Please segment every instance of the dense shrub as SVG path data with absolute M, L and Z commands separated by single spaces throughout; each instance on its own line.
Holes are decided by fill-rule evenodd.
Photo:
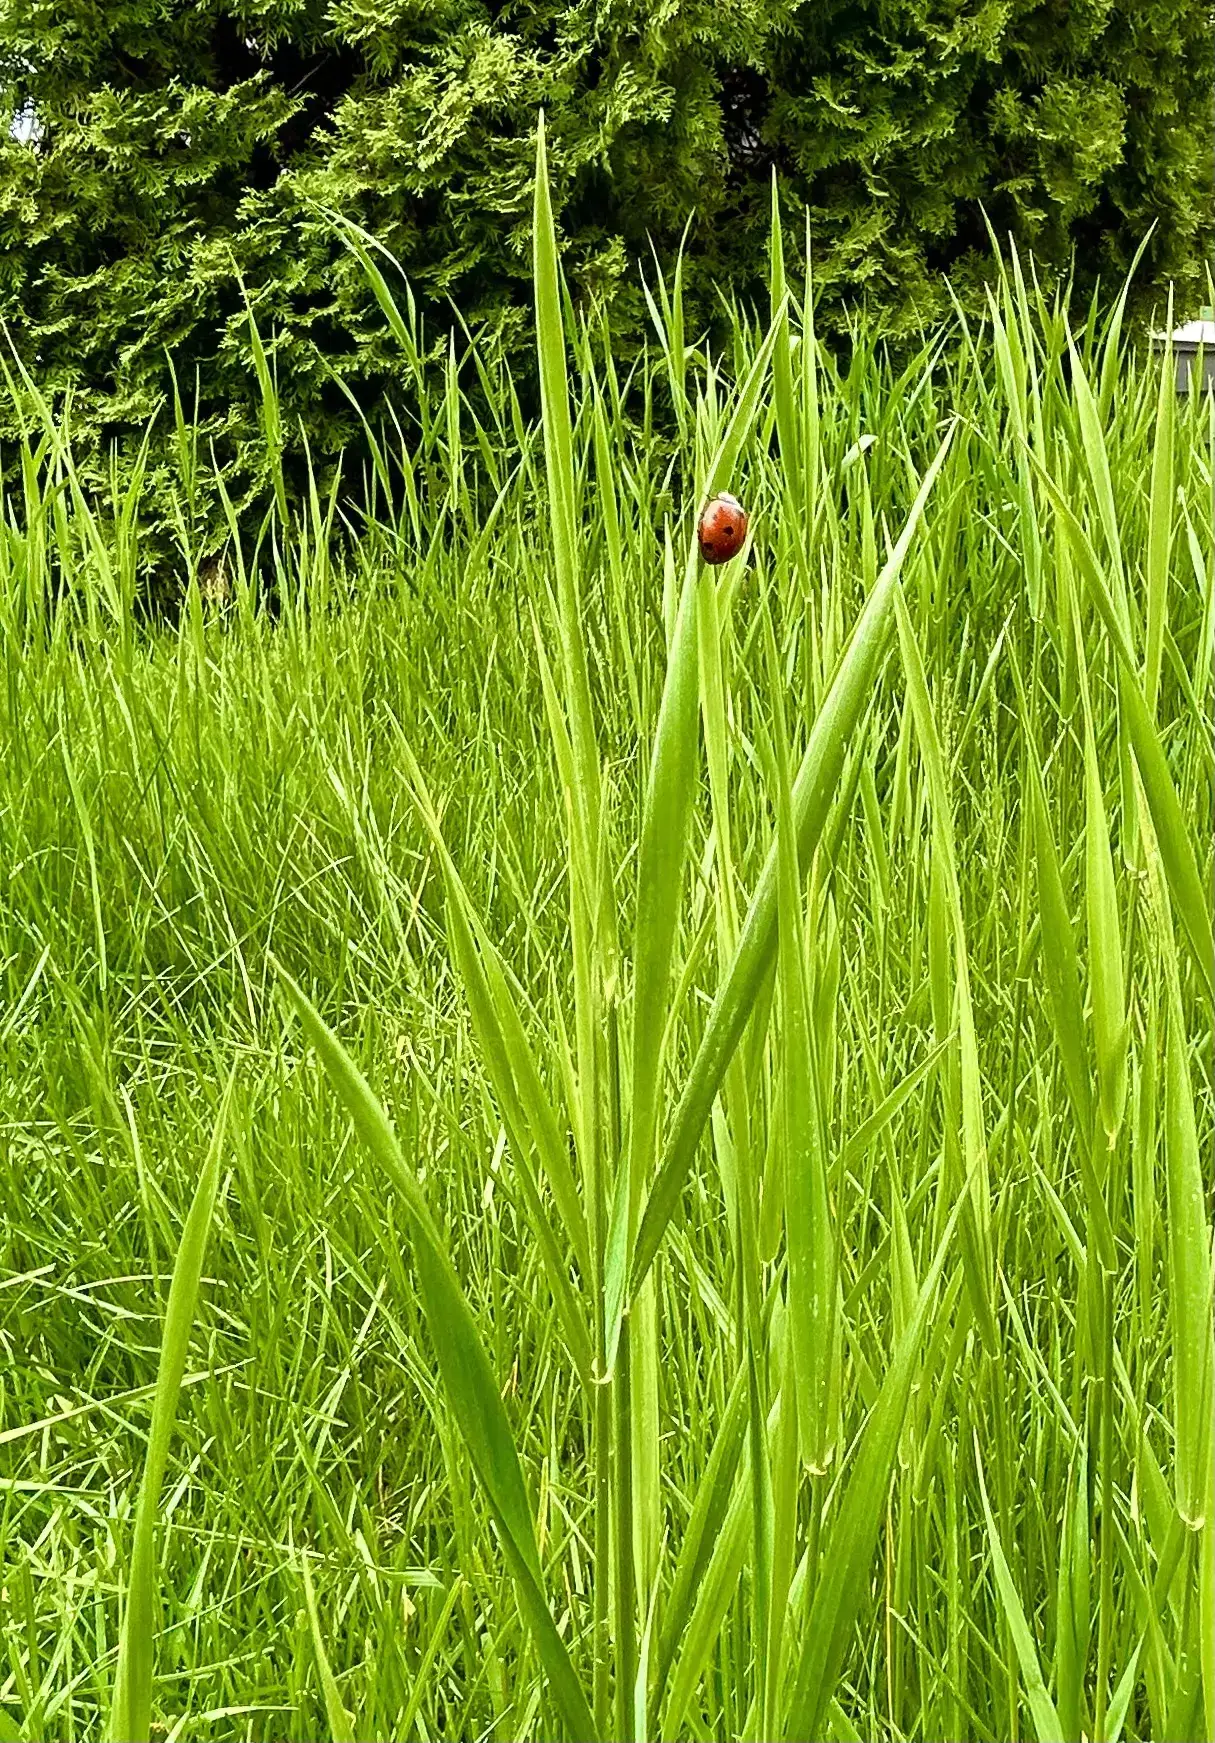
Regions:
M 244 296 L 273 347 L 288 432 L 303 418 L 314 453 L 334 453 L 357 426 L 334 371 L 370 402 L 394 368 L 394 348 L 357 264 L 339 245 L 323 211 L 336 207 L 377 235 L 403 262 L 437 339 L 455 308 L 522 347 L 528 324 L 529 194 L 536 110 L 547 108 L 554 184 L 574 295 L 607 299 L 622 335 L 645 325 L 635 260 L 674 250 L 690 210 L 688 285 L 699 320 L 712 317 L 716 284 L 746 292 L 758 283 L 772 167 L 794 223 L 807 205 L 828 323 L 861 303 L 895 333 L 929 319 L 945 300 L 944 269 L 971 301 L 989 249 L 983 215 L 1033 248 L 1043 269 L 1063 269 L 1075 247 L 1083 281 L 1115 282 L 1154 223 L 1140 278 L 1143 299 L 1168 278 L 1196 287 L 1211 234 L 1211 18 L 1202 0 L 523 0 L 0 0 L 0 112 L 16 119 L 0 147 L 0 319 L 43 388 L 76 388 L 76 428 L 129 439 L 165 400 L 171 352 L 184 395 L 239 482 L 258 434 Z

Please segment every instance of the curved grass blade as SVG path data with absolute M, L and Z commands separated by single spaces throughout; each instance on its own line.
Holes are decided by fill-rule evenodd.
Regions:
M 1023 750 L 1029 774 L 1037 889 L 1041 924 L 1041 954 L 1049 1008 L 1064 1076 L 1083 1143 L 1087 1147 L 1091 1130 L 1092 1102 L 1090 1067 L 1086 1054 L 1080 962 L 1062 878 L 1061 866 L 1046 800 L 1044 779 L 1026 708 L 1019 668 L 1014 654 L 1010 657 L 1020 708 Z
M 1177 1511 L 1192 1531 L 1201 1532 L 1208 1521 L 1209 1479 L 1215 1434 L 1215 1331 L 1213 1325 L 1212 1234 L 1206 1211 L 1206 1193 L 1186 1044 L 1186 1029 L 1176 949 L 1160 865 L 1160 847 L 1149 827 L 1142 825 L 1157 944 L 1163 961 L 1166 992 L 1165 1101 L 1166 1222 L 1174 1380 L 1175 1488 Z
M 154 1541 L 162 1485 L 198 1295 L 203 1262 L 219 1184 L 220 1161 L 235 1079 L 232 1075 L 226 1087 L 210 1145 L 184 1225 L 169 1290 L 145 1464 L 137 1503 L 127 1600 L 121 1626 L 112 1706 L 107 1734 L 112 1743 L 146 1743 L 150 1733 L 157 1584 Z
M 982 1505 L 985 1516 L 998 1594 L 1007 1620 L 1039 1743 L 1056 1743 L 1063 1735 L 1060 1719 L 1046 1687 L 1038 1654 L 1003 1549 L 986 1490 L 977 1434 L 975 1440 L 976 1468 Z
M 744 1445 L 748 1397 L 746 1369 L 740 1366 L 702 1478 L 698 1485 L 695 1503 L 679 1550 L 661 1631 L 652 1697 L 655 1710 L 661 1703 L 667 1680 L 702 1588 L 728 1514 Z
M 274 961 L 275 970 L 363 1144 L 400 1195 L 407 1212 L 421 1300 L 445 1392 L 486 1498 L 514 1581 L 521 1615 L 539 1652 L 565 1729 L 571 1738 L 581 1740 L 595 1735 L 591 1712 L 545 1598 L 534 1527 L 519 1461 L 498 1387 L 464 1292 L 417 1180 L 408 1167 L 388 1117 L 359 1070 L 294 980 Z
M 1154 721 L 1157 707 L 1165 634 L 1168 617 L 1168 578 L 1172 525 L 1174 465 L 1174 431 L 1176 395 L 1175 364 L 1169 339 L 1160 362 L 1160 380 L 1150 479 L 1146 589 L 1147 593 L 1143 681 L 1147 708 Z
M 1090 959 L 1094 1042 L 1097 1062 L 1099 1110 L 1109 1144 L 1113 1148 L 1125 1111 L 1129 1025 L 1125 1009 L 1123 952 L 1112 851 L 1098 761 L 1083 650 L 1077 642 L 1084 720 L 1086 910 Z
M 354 1723 L 344 1705 L 332 1670 L 324 1643 L 313 1585 L 306 1557 L 300 1556 L 300 1566 L 306 1609 L 318 1673 L 321 1683 L 329 1736 L 333 1743 L 357 1743 Z
M 566 1236 L 584 1278 L 591 1276 L 589 1240 L 584 1213 L 552 1103 L 546 1092 L 501 960 L 472 904 L 449 853 L 424 778 L 409 746 L 402 744 L 401 753 L 415 805 L 440 861 L 447 903 L 447 931 L 453 958 L 465 987 L 475 1031 L 508 1135 L 566 1340 L 584 1383 L 589 1386 L 592 1362 L 590 1338 L 568 1277 L 568 1256 L 561 1251 L 540 1198 L 536 1178 L 536 1159 L 547 1175 Z
M 896 583 L 894 601 L 908 696 L 929 787 L 933 850 L 941 865 L 946 905 L 953 937 L 954 965 L 953 1003 L 956 1008 L 963 1160 L 972 1195 L 963 1222 L 963 1248 L 969 1289 L 975 1316 L 993 1350 L 997 1346 L 993 1302 L 990 1208 L 987 1149 L 982 1106 L 982 1086 L 961 895 L 958 879 L 952 804 L 925 671 L 901 587 Z
M 662 1736 L 680 1738 L 687 1734 L 683 1727 L 684 1716 L 720 1636 L 722 1624 L 738 1583 L 747 1554 L 751 1501 L 749 1453 L 743 1450 L 737 1480 L 721 1525 L 695 1590 L 694 1603 L 678 1638 L 679 1655 L 675 1663 L 668 1706 L 663 1719 Z

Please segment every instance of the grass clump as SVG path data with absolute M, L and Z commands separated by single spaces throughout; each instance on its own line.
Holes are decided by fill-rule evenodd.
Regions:
M 422 404 L 353 539 L 336 538 L 336 506 L 275 491 L 256 552 L 232 543 L 228 604 L 207 605 L 183 496 L 184 611 L 172 630 L 136 624 L 137 502 L 86 502 L 62 431 L 48 424 L 8 480 L 0 558 L 0 818 L 10 878 L 0 924 L 3 1187 L 0 1554 L 6 1605 L 0 1734 L 656 1738 L 1202 1738 L 1215 1720 L 1210 1180 L 1212 495 L 1210 401 L 1174 401 L 1170 368 L 1129 351 L 1115 310 L 1077 323 L 1005 268 L 981 328 L 962 321 L 898 371 L 859 336 L 845 374 L 820 347 L 773 221 L 769 321 L 735 316 L 733 356 L 712 357 L 684 334 L 679 270 L 652 293 L 660 346 L 623 382 L 597 325 L 565 319 L 540 148 L 534 261 L 543 416 L 532 428 L 506 379 L 423 378 L 408 319 L 378 276 Z M 698 562 L 696 512 L 722 486 L 747 502 L 751 543 L 719 571 Z

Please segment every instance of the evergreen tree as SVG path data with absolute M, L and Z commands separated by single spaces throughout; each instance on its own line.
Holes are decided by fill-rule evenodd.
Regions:
M 357 426 L 335 371 L 370 403 L 393 373 L 396 352 L 358 267 L 324 215 L 334 208 L 366 227 L 398 256 L 437 336 L 453 313 L 521 345 L 528 330 L 530 184 L 536 111 L 544 105 L 566 263 L 574 296 L 605 299 L 622 333 L 645 324 L 635 262 L 674 251 L 690 211 L 688 283 L 701 318 L 711 318 L 714 287 L 759 288 L 772 166 L 794 224 L 808 205 L 827 323 L 860 306 L 896 334 L 928 321 L 945 300 L 944 270 L 972 300 L 990 256 L 984 216 L 1061 271 L 1075 249 L 1082 281 L 1116 284 L 1153 223 L 1139 284 L 1145 304 L 1166 279 L 1197 287 L 1212 237 L 1212 20 L 1202 0 L 315 0 L 0 0 L 0 171 L 0 317 L 17 352 L 44 390 L 74 389 L 78 429 L 130 441 L 169 391 L 168 354 L 207 436 L 239 473 L 257 441 L 257 393 L 249 363 L 246 297 L 273 349 L 288 431 L 302 418 L 315 454 L 336 451 Z

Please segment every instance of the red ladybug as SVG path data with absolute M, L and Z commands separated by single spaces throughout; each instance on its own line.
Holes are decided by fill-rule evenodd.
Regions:
M 737 555 L 742 548 L 748 528 L 748 516 L 736 498 L 728 493 L 721 493 L 709 501 L 701 514 L 698 531 L 700 553 L 706 563 L 714 566 L 723 564 Z

